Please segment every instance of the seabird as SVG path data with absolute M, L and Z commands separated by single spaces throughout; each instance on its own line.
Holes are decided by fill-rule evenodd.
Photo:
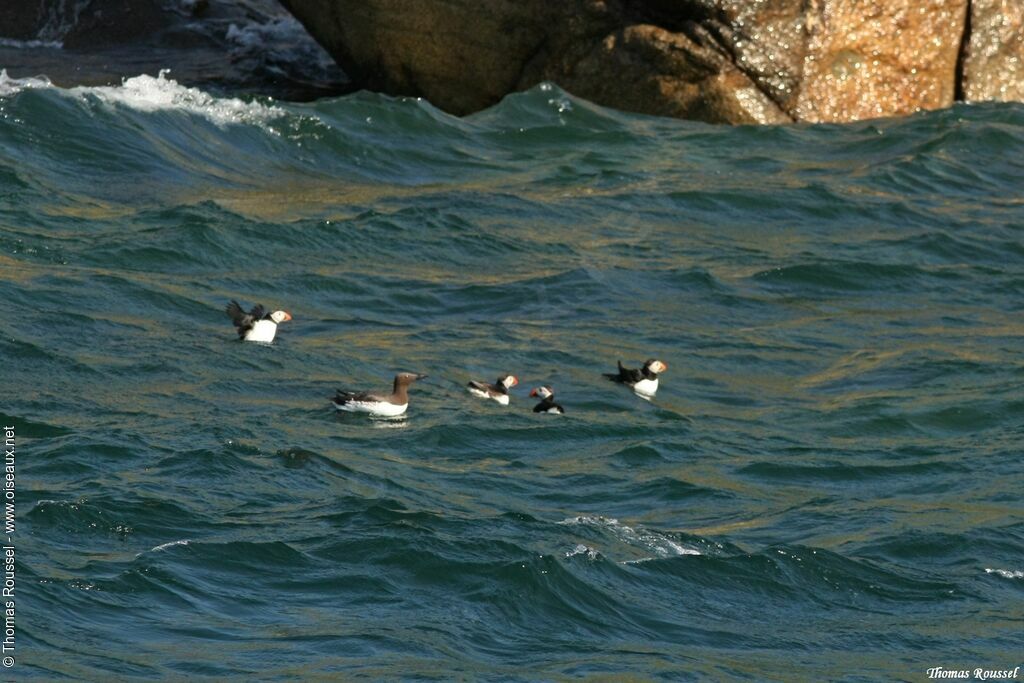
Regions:
M 517 385 L 519 380 L 513 375 L 507 374 L 501 376 L 492 384 L 475 381 L 470 381 L 467 385 L 468 391 L 475 396 L 482 398 L 493 400 L 503 405 L 508 405 L 510 400 L 509 393 L 509 389 Z
M 655 359 L 648 359 L 641 369 L 628 369 L 623 367 L 621 361 L 618 362 L 618 374 L 606 373 L 604 376 L 613 381 L 632 387 L 636 393 L 646 397 L 654 396 L 658 388 L 658 374 L 664 372 L 668 366 L 662 361 Z
M 554 396 L 552 388 L 548 386 L 542 386 L 532 390 L 529 395 L 543 399 L 532 410 L 536 413 L 551 413 L 562 414 L 565 412 L 563 407 L 554 401 Z
M 226 307 L 225 312 L 232 320 L 238 331 L 240 340 L 269 343 L 274 339 L 278 324 L 292 319 L 290 314 L 281 309 L 267 314 L 262 305 L 257 304 L 249 313 L 245 313 L 237 301 L 232 300 Z
M 403 372 L 396 375 L 394 379 L 393 391 L 390 395 L 368 392 L 353 392 L 338 390 L 336 395 L 332 400 L 334 407 L 341 411 L 365 413 L 377 416 L 390 417 L 401 415 L 406 412 L 408 405 L 408 387 L 412 382 L 427 377 L 423 374 Z

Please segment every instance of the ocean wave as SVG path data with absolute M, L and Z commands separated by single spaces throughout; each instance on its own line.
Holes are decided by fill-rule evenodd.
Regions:
M 8 75 L 6 70 L 0 70 L 0 97 L 10 97 L 29 89 L 51 89 L 85 101 L 94 100 L 108 106 L 121 106 L 145 113 L 176 111 L 203 117 L 219 127 L 225 127 L 232 124 L 247 124 L 259 126 L 270 132 L 275 132 L 266 125 L 269 121 L 285 116 L 285 111 L 277 106 L 233 98 L 222 98 L 211 95 L 197 88 L 187 87 L 168 77 L 169 70 L 161 70 L 157 76 L 141 75 L 125 79 L 120 86 L 79 86 L 65 90 L 57 87 L 46 77 L 13 78 Z
M 565 555 L 566 559 L 578 556 L 583 556 L 592 561 L 596 560 L 601 557 L 600 552 L 593 548 L 583 544 L 578 544 L 571 550 L 566 552 Z
M 996 575 L 1006 579 L 1024 579 L 1024 571 L 1018 570 L 1013 570 L 986 568 L 985 569 L 986 574 L 996 574 Z
M 0 116 L 0 295 L 6 306 L 0 342 L 9 405 L 0 417 L 18 426 L 19 487 L 20 618 L 38 679 L 295 677 L 528 678 L 614 677 L 819 679 L 840 669 L 879 681 L 911 678 L 922 652 L 1005 652 L 1024 546 L 1019 516 L 1021 377 L 1019 177 L 995 197 L 986 183 L 973 202 L 934 203 L 923 185 L 907 196 L 863 170 L 907 154 L 933 158 L 970 139 L 888 141 L 890 135 L 941 136 L 950 119 L 928 112 L 907 129 L 855 127 L 724 128 L 606 111 L 548 87 L 513 95 L 491 110 L 462 120 L 421 101 L 363 93 L 304 104 L 257 100 L 218 114 L 205 110 L 232 101 L 163 74 L 104 89 L 72 89 L 6 76 Z M 326 401 L 336 387 L 386 387 L 394 370 L 426 371 L 401 430 L 334 416 Z M 295 316 L 273 347 L 241 344 L 222 308 L 229 299 L 284 308 Z M 652 354 L 671 365 L 653 405 L 600 377 L 620 358 L 632 367 Z M 471 401 L 463 384 L 507 370 L 522 377 L 509 407 Z M 1006 105 L 959 111 L 971 126 L 1024 126 L 1024 108 Z M 528 387 L 551 383 L 571 420 L 534 416 Z M 970 161 L 980 173 L 1019 171 L 1014 136 L 995 135 L 1009 149 Z M 115 655 L 94 659 L 81 652 L 90 637 Z M 834 654 L 875 652 L 871 662 Z
M 947 281 L 963 280 L 966 276 L 957 269 L 948 269 L 940 267 L 923 267 L 910 264 L 890 264 L 871 262 L 849 262 L 820 260 L 816 262 L 782 266 L 758 272 L 752 277 L 773 287 L 797 287 L 810 294 L 821 295 L 830 289 L 854 291 L 872 289 L 883 289 L 887 291 L 900 291 L 916 286 L 924 278 Z
M 633 559 L 626 561 L 633 563 L 654 559 L 690 555 L 702 555 L 701 550 L 690 547 L 669 535 L 662 532 L 641 527 L 633 527 L 620 523 L 617 519 L 600 516 L 584 515 L 565 519 L 560 524 L 570 526 L 579 526 L 594 527 L 609 531 L 614 538 L 628 546 L 641 549 L 653 553 L 653 555 L 637 559 Z
M 161 70 L 157 77 L 142 75 L 127 79 L 119 86 L 76 87 L 68 91 L 81 97 L 94 97 L 107 104 L 125 106 L 142 112 L 179 111 L 204 117 L 218 126 L 226 126 L 230 124 L 249 124 L 262 126 L 272 119 L 284 116 L 285 110 L 253 101 L 248 102 L 235 98 L 217 98 L 197 88 L 186 87 L 167 77 L 169 70 Z
M 184 546 L 190 543 L 190 539 L 183 539 L 181 540 L 173 541 L 161 544 L 152 548 L 149 552 L 158 552 L 177 546 Z
M 14 78 L 8 75 L 7 69 L 0 69 L 0 97 L 8 97 L 28 89 L 44 89 L 54 87 L 51 81 L 45 77 L 36 77 Z

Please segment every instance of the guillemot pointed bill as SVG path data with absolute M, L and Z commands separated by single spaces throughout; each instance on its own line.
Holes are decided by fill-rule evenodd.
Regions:
M 624 368 L 620 360 L 618 364 L 618 374 L 604 373 L 605 377 L 615 382 L 624 384 L 631 387 L 639 395 L 643 397 L 653 397 L 657 391 L 659 382 L 658 375 L 668 369 L 668 365 L 658 359 L 648 359 L 641 369 L 632 369 Z
M 507 374 L 501 376 L 492 384 L 476 381 L 470 381 L 467 385 L 468 391 L 473 395 L 482 398 L 493 400 L 503 405 L 508 405 L 510 400 L 509 394 L 509 390 L 518 384 L 518 379 L 513 375 Z
M 365 413 L 375 416 L 386 417 L 395 417 L 405 413 L 409 403 L 408 388 L 412 382 L 427 377 L 423 374 L 403 372 L 395 375 L 392 394 L 365 392 L 354 392 L 338 390 L 336 396 L 332 399 L 332 403 L 337 410 L 350 412 Z
M 293 318 L 288 312 L 281 310 L 267 313 L 262 305 L 257 304 L 246 314 L 237 301 L 233 300 L 226 306 L 225 311 L 237 329 L 240 339 L 246 341 L 269 343 L 273 341 L 279 323 L 289 321 Z
M 564 407 L 554 401 L 554 396 L 553 389 L 548 386 L 542 386 L 532 390 L 529 396 L 538 397 L 542 399 L 532 410 L 536 413 L 543 413 L 564 414 Z

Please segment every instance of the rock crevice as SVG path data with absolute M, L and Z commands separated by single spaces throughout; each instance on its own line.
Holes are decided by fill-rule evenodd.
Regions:
M 956 101 L 965 101 L 964 82 L 964 67 L 968 52 L 970 43 L 972 26 L 971 23 L 972 4 L 973 0 L 966 0 L 966 5 L 964 14 L 963 27 L 957 57 L 955 72 L 954 97 Z

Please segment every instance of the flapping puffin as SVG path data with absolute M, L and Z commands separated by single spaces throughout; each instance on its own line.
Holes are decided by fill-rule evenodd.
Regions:
M 532 390 L 529 395 L 543 399 L 532 410 L 536 413 L 547 413 L 564 414 L 564 408 L 559 404 L 554 401 L 554 396 L 552 388 L 548 386 L 542 386 Z
M 268 314 L 262 305 L 257 304 L 250 312 L 245 313 L 237 301 L 232 300 L 226 307 L 225 312 L 232 319 L 241 340 L 248 341 L 269 343 L 274 339 L 278 324 L 292 319 L 290 314 L 280 309 Z
M 394 379 L 393 392 L 389 394 L 366 392 L 353 392 L 338 390 L 336 396 L 332 399 L 332 403 L 337 410 L 350 412 L 367 413 L 371 415 L 383 417 L 392 417 L 404 414 L 409 406 L 408 387 L 412 382 L 427 377 L 423 374 L 403 372 L 396 375 Z
M 517 385 L 519 380 L 513 375 L 507 374 L 501 376 L 492 384 L 475 381 L 470 381 L 467 385 L 468 391 L 473 395 L 482 398 L 493 400 L 503 405 L 508 405 L 510 400 L 509 393 L 509 389 Z
M 618 362 L 618 374 L 606 373 L 604 376 L 611 380 L 631 387 L 639 395 L 648 397 L 654 396 L 657 391 L 659 382 L 658 375 L 668 369 L 666 363 L 656 359 L 648 359 L 641 369 L 628 369 L 623 367 L 621 361 Z

